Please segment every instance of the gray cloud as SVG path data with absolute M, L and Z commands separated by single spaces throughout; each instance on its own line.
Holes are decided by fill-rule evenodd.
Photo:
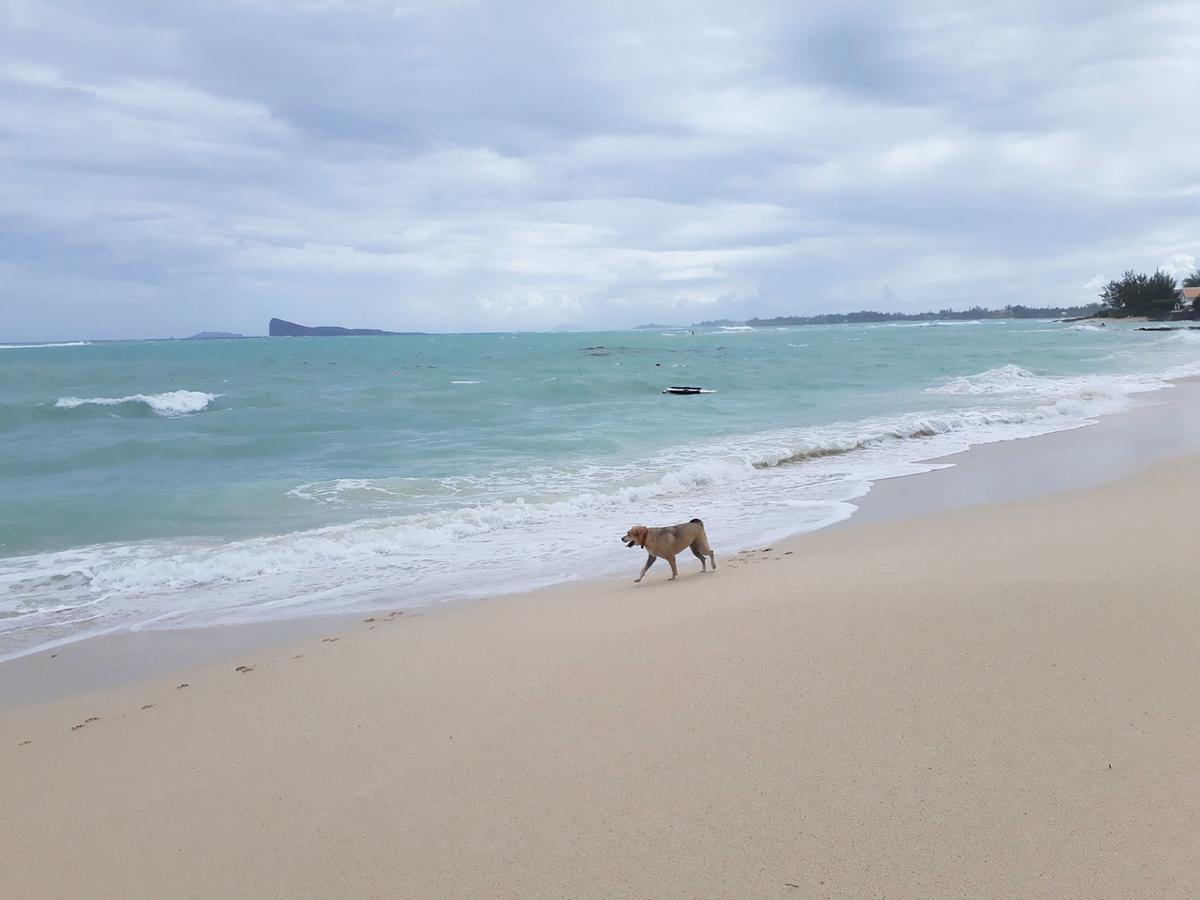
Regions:
M 211 327 L 261 334 L 267 317 L 429 330 L 536 328 L 571 321 L 595 327 L 877 306 L 909 309 L 963 303 L 1075 303 L 1094 297 L 1094 279 L 1131 267 L 1185 269 L 1199 257 L 1200 128 L 1191 112 L 1200 75 L 1200 32 L 1187 3 L 1022 3 L 806 4 L 783 14 L 767 3 L 734 11 L 718 4 L 544 5 L 223 0 L 202 4 L 9 0 L 0 20 L 0 339 L 179 335 Z

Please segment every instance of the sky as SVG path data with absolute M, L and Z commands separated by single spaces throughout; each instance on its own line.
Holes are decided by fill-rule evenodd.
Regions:
M 534 3 L 217 0 L 195 3 L 123 0 L 0 0 L 0 341 L 183 336 L 203 329 L 262 334 L 271 315 L 304 323 L 435 331 L 597 328 L 856 310 L 1085 303 L 1122 270 L 1164 267 L 1181 277 L 1200 263 L 1200 17 L 1188 2 L 724 3 Z

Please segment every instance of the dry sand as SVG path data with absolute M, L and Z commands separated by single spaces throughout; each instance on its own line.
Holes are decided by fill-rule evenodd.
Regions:
M 888 897 L 1192 897 L 1200 880 L 1200 597 L 1196 582 L 1200 457 L 1186 457 L 1102 486 L 1052 496 L 831 530 L 720 561 L 717 574 L 700 576 L 692 559 L 674 584 L 659 564 L 638 587 L 626 581 L 562 588 L 423 615 L 384 616 L 281 650 L 258 650 L 233 663 L 0 712 L 0 897 Z

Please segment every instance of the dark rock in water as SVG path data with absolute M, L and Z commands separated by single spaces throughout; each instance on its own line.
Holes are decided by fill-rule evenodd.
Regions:
M 319 326 L 313 327 L 305 326 L 277 318 L 271 318 L 269 324 L 269 336 L 371 336 L 417 334 L 419 332 L 394 332 L 375 329 L 353 329 L 335 326 Z
M 185 338 L 185 340 L 207 340 L 244 338 L 244 335 L 237 333 L 233 333 L 213 331 L 203 331 Z

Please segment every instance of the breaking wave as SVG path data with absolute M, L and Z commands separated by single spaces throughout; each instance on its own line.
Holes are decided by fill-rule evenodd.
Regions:
M 926 393 L 956 396 L 976 395 L 981 396 L 1055 400 L 1073 398 L 1087 400 L 1108 398 L 1118 400 L 1133 394 L 1157 390 L 1167 386 L 1168 378 L 1179 377 L 1176 373 L 1155 374 L 1070 376 L 1040 375 L 1013 363 L 978 373 L 954 378 L 941 385 L 925 389 Z
M 93 342 L 81 341 L 75 342 L 40 343 L 34 344 L 0 344 L 0 350 L 17 349 L 36 349 L 51 348 L 68 347 L 91 346 Z
M 199 391 L 178 390 L 154 394 L 139 394 L 116 398 L 82 398 L 71 396 L 59 398 L 54 405 L 58 409 L 73 409 L 84 406 L 119 406 L 127 404 L 143 405 L 160 416 L 172 417 L 189 415 L 201 412 L 217 399 L 217 395 Z

